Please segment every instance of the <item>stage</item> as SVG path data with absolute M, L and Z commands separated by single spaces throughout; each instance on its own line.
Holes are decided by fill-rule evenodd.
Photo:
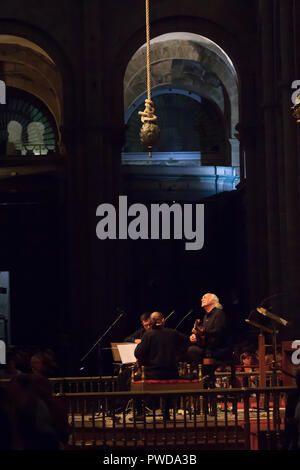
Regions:
M 93 413 L 70 413 L 69 418 L 69 424 L 72 430 L 69 443 L 71 448 L 98 448 L 103 446 L 114 449 L 129 448 L 145 448 L 220 449 L 244 449 L 259 450 L 263 441 L 265 448 L 271 449 L 275 448 L 280 449 L 283 445 L 283 439 L 285 404 L 281 399 L 279 408 L 273 406 L 273 402 L 266 403 L 266 408 L 257 408 L 257 397 L 249 398 L 249 408 L 244 406 L 244 401 L 231 402 L 220 395 L 217 400 L 215 411 L 205 405 L 202 413 L 186 402 L 187 406 L 182 409 L 169 409 L 169 417 L 164 417 L 163 410 L 159 409 L 155 410 L 145 409 L 142 415 L 138 415 L 129 407 L 133 405 L 128 401 L 128 408 L 120 413 L 107 413 L 102 411 Z

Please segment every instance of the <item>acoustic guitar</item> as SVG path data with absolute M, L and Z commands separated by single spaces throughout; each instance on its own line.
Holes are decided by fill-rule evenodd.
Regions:
M 192 333 L 196 335 L 197 339 L 197 345 L 200 347 L 204 347 L 205 337 L 205 330 L 203 326 L 200 326 L 201 322 L 201 320 L 200 319 L 196 319 L 192 331 Z

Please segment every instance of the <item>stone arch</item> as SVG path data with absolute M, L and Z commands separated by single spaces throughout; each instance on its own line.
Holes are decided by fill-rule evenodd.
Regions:
M 62 83 L 59 72 L 53 61 L 44 54 L 37 52 L 36 46 L 29 41 L 25 41 L 26 46 L 22 46 L 22 41 L 13 36 L 5 36 L 0 34 L 0 60 L 2 64 L 2 72 L 5 76 L 6 85 L 26 91 L 36 96 L 43 101 L 54 116 L 58 129 L 61 127 L 63 120 L 63 100 Z M 10 38 L 11 42 L 16 38 L 16 43 L 11 43 L 3 42 L 3 37 Z
M 151 42 L 151 64 L 152 86 L 166 84 L 179 85 L 216 102 L 224 114 L 226 102 L 224 95 L 225 91 L 229 98 L 231 123 L 229 131 L 229 138 L 233 135 L 239 119 L 238 114 L 238 90 L 236 73 L 232 61 L 219 46 L 207 38 L 194 34 L 181 32 L 165 34 L 155 38 Z M 144 44 L 134 54 L 126 69 L 124 81 L 124 104 L 125 110 L 146 87 L 146 49 Z
M 201 36 L 207 38 L 219 46 L 230 58 L 236 71 L 239 83 L 241 76 L 241 65 L 243 62 L 243 50 L 241 53 L 240 46 L 236 40 L 236 36 L 217 24 L 207 19 L 193 16 L 186 16 L 179 15 L 151 21 L 151 37 L 154 38 L 165 34 L 185 32 Z M 116 54 L 112 69 L 118 67 L 123 79 L 127 65 L 137 50 L 145 44 L 145 34 L 144 17 L 142 23 L 136 26 L 135 31 L 131 33 L 128 37 L 123 39 L 122 45 Z M 119 80 L 121 79 L 119 74 Z
M 239 121 L 239 99 L 237 74 L 232 61 L 222 48 L 208 38 L 193 33 L 181 32 L 162 34 L 151 40 L 151 82 L 152 88 L 166 86 L 181 88 L 213 102 L 219 109 L 224 117 L 226 133 L 226 144 L 223 151 L 229 153 L 230 157 L 226 157 L 227 162 L 233 166 L 239 167 L 239 143 L 235 137 L 235 129 Z M 124 79 L 124 107 L 125 113 L 146 90 L 146 47 L 144 43 L 133 55 L 126 68 Z
M 60 145 L 66 144 L 68 147 L 72 145 L 71 136 L 71 131 L 74 126 L 74 121 L 75 95 L 75 91 L 72 79 L 73 75 L 72 67 L 68 58 L 62 50 L 59 44 L 46 32 L 36 27 L 17 20 L 0 19 L 1 35 L 12 36 L 16 37 L 28 46 L 27 41 L 34 45 L 30 48 L 41 60 L 42 65 L 48 60 L 49 64 L 55 64 L 60 75 L 61 83 L 61 93 L 57 93 L 61 108 L 61 118 L 58 124 Z M 49 107 L 46 95 L 40 96 L 36 91 L 35 95 L 44 102 Z M 48 99 L 53 92 L 50 86 Z M 43 65 L 41 73 L 45 74 L 45 68 Z M 47 103 L 44 101 L 46 99 Z
M 168 16 L 157 19 L 152 19 L 151 24 L 151 37 L 154 38 L 167 33 L 181 32 L 183 31 L 205 37 L 217 44 L 225 51 L 230 58 L 236 71 L 239 91 L 240 96 L 242 92 L 242 83 L 252 66 L 245 58 L 244 51 L 236 40 L 236 36 L 228 30 L 206 18 L 180 14 L 173 16 Z M 114 52 L 113 59 L 107 69 L 107 72 L 112 80 L 112 96 L 110 102 L 110 109 L 114 116 L 117 116 L 118 126 L 122 127 L 122 116 L 124 112 L 124 104 L 123 83 L 125 72 L 129 62 L 139 47 L 142 47 L 145 42 L 145 34 L 144 17 L 137 18 L 136 24 L 126 36 L 122 37 L 119 48 Z M 241 112 L 240 121 L 246 118 L 242 115 L 243 108 L 241 106 Z

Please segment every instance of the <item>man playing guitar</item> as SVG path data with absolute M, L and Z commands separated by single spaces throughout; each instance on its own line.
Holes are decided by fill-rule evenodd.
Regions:
M 210 357 L 218 359 L 222 359 L 228 351 L 226 329 L 226 319 L 225 314 L 217 296 L 215 294 L 207 293 L 202 297 L 201 304 L 205 311 L 205 315 L 201 327 L 200 324 L 200 320 L 196 320 L 190 338 L 190 342 L 193 344 L 188 348 L 187 357 L 193 368 L 196 367 L 198 363 L 202 362 L 203 357 Z

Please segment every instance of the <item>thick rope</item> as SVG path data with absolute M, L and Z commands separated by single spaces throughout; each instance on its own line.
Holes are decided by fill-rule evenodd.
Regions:
M 154 114 L 154 106 L 151 100 L 151 70 L 150 63 L 151 65 L 150 56 L 150 11 L 149 4 L 150 0 L 145 0 L 146 24 L 146 70 L 147 92 L 147 99 L 145 99 L 145 107 L 144 111 L 139 111 L 143 125 L 141 132 L 144 136 L 148 133 L 155 135 L 159 130 L 155 124 L 156 128 L 151 128 L 151 126 L 158 119 Z M 149 153 L 149 157 L 153 156 L 152 155 L 152 146 L 148 145 Z M 141 138 L 143 142 L 143 138 L 141 137 Z
M 146 6 L 145 4 L 146 14 L 146 33 L 147 53 L 147 63 L 146 61 L 147 67 L 147 96 L 148 100 L 151 100 L 151 81 L 150 60 L 150 19 L 149 4 L 149 0 L 146 0 Z

